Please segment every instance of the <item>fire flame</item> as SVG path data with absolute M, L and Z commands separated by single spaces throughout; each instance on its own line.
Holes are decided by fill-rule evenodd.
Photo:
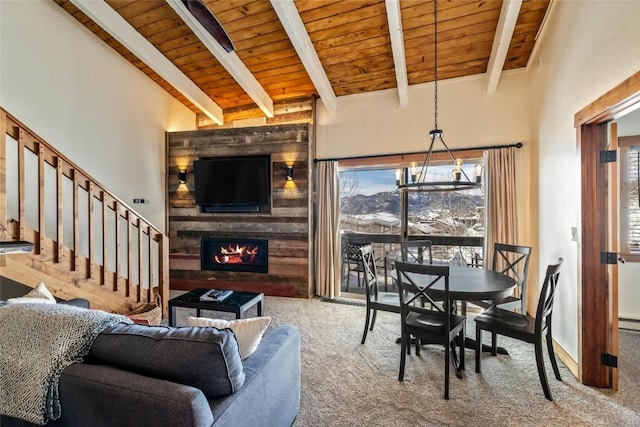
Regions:
M 249 264 L 253 262 L 258 252 L 258 246 L 240 246 L 236 244 L 234 248 L 233 244 L 226 247 L 220 247 L 219 253 L 213 255 L 213 260 L 219 264 Z

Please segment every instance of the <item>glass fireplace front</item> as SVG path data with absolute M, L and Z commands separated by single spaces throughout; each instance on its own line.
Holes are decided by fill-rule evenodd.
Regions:
M 243 272 L 268 273 L 268 240 L 264 239 L 230 238 L 201 237 L 201 270 L 208 270 Z

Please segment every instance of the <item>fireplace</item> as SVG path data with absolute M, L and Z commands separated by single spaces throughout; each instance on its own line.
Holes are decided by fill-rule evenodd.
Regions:
M 201 237 L 201 269 L 222 271 L 241 272 L 268 273 L 268 239 L 225 238 Z

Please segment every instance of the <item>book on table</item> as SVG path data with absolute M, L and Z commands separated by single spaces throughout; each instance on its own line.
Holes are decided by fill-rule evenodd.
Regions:
M 224 299 L 230 295 L 233 291 L 229 290 L 224 290 L 210 289 L 201 296 L 200 299 L 202 301 L 220 301 Z

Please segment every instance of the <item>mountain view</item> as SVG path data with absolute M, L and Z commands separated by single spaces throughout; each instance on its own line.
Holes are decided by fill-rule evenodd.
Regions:
M 428 211 L 438 211 L 447 210 L 458 213 L 465 212 L 475 212 L 484 207 L 484 195 L 471 195 L 466 192 L 434 192 L 430 193 L 409 193 L 410 216 L 429 216 Z M 342 214 L 352 215 L 363 214 L 371 214 L 379 212 L 386 212 L 400 217 L 400 195 L 399 191 L 377 193 L 369 196 L 361 194 L 340 198 L 340 210 Z

